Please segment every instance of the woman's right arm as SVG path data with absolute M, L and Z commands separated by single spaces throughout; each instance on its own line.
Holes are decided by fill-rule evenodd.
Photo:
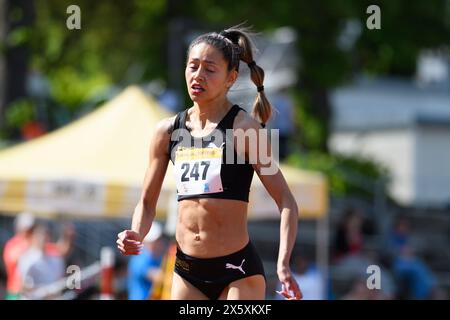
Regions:
M 130 230 L 125 230 L 118 234 L 118 238 L 117 242 L 118 248 L 124 255 L 128 255 L 139 254 L 142 245 L 142 241 L 150 229 L 156 213 L 156 205 L 161 189 L 166 172 L 169 160 L 168 149 L 168 145 L 170 141 L 171 130 L 174 121 L 174 117 L 161 120 L 158 124 L 151 140 L 149 154 L 149 164 L 145 176 L 140 199 L 134 211 Z

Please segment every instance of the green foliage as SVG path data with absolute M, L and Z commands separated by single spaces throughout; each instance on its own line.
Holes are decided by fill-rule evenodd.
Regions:
M 450 6 L 446 0 L 420 1 L 411 2 L 406 0 L 390 1 L 386 0 L 378 1 L 366 1 L 355 2 L 356 15 L 364 24 L 367 17 L 365 10 L 370 3 L 379 5 L 381 12 L 381 30 L 370 30 L 364 27 L 355 49 L 359 60 L 360 66 L 369 72 L 377 74 L 392 74 L 410 76 L 414 73 L 416 65 L 416 57 L 420 50 L 450 45 Z
M 320 151 L 312 151 L 303 153 L 297 152 L 290 155 L 287 159 L 288 164 L 305 169 L 319 171 L 323 173 L 327 176 L 331 194 L 335 196 L 350 195 L 371 198 L 374 196 L 376 184 L 380 182 L 385 184 L 389 178 L 388 170 L 371 159 L 341 155 L 335 155 L 324 153 Z
M 325 148 L 329 133 L 331 113 L 328 99 L 329 91 L 359 72 L 377 74 L 410 76 L 414 73 L 417 54 L 425 48 L 450 46 L 450 6 L 448 0 L 413 1 L 405 0 L 360 0 L 338 1 L 333 0 L 259 1 L 197 0 L 187 1 L 165 0 L 98 1 L 84 0 L 35 0 L 36 18 L 32 28 L 22 27 L 11 30 L 0 45 L 1 53 L 19 45 L 29 45 L 32 53 L 31 66 L 49 79 L 51 96 L 47 108 L 57 118 L 66 119 L 57 123 L 64 123 L 77 116 L 87 103 L 109 85 L 125 86 L 130 83 L 150 81 L 157 78 L 166 80 L 170 61 L 167 54 L 169 26 L 176 21 L 186 23 L 186 28 L 216 30 L 244 22 L 259 32 L 267 32 L 283 26 L 291 26 L 298 34 L 298 49 L 301 66 L 298 72 L 299 84 L 292 90 L 297 104 L 296 118 L 298 133 L 292 140 L 301 152 L 296 152 L 287 159 L 291 164 L 307 169 L 322 171 L 328 176 L 332 193 L 336 195 L 352 194 L 372 196 L 375 181 L 386 181 L 389 172 L 371 160 L 327 154 Z M 17 129 L 36 117 L 33 104 L 30 100 L 20 100 L 9 106 L 5 115 L 7 127 Z M 354 46 L 346 51 L 337 45 L 345 23 L 350 19 L 360 21 L 361 33 Z M 367 30 L 366 25 L 366 8 L 373 3 L 381 7 L 381 30 Z M 68 30 L 66 26 L 67 6 L 77 4 L 81 10 L 81 30 Z M 9 12 L 9 18 L 12 22 L 21 20 L 22 11 Z M 182 79 L 184 70 L 179 70 Z
M 170 19 L 181 18 L 195 21 L 214 30 L 246 21 L 258 31 L 267 31 L 280 26 L 293 26 L 299 34 L 299 51 L 304 62 L 299 74 L 302 87 L 311 92 L 318 88 L 331 88 L 341 83 L 353 72 L 352 67 L 356 62 L 359 68 L 374 73 L 413 73 L 415 66 L 415 57 L 420 48 L 437 46 L 450 41 L 449 7 L 445 0 L 412 3 L 406 0 L 392 1 L 368 1 L 354 0 L 342 2 L 331 0 L 303 1 L 264 1 L 244 0 L 233 2 L 222 0 L 171 1 L 167 0 L 98 1 L 80 0 L 76 3 L 81 9 L 82 30 L 67 30 L 65 23 L 68 16 L 66 9 L 74 1 L 66 0 L 36 0 L 36 27 L 32 33 L 33 64 L 44 72 L 69 65 L 77 65 L 81 73 L 92 74 L 98 72 L 108 75 L 113 83 L 122 82 L 131 65 L 138 65 L 141 70 L 140 81 L 166 77 L 168 62 L 166 56 L 167 30 Z M 349 19 L 360 20 L 362 33 L 353 52 L 343 52 L 337 45 L 337 39 L 342 31 L 344 23 Z M 369 30 L 364 26 L 367 18 L 366 7 L 372 4 L 380 5 L 382 15 L 382 30 Z M 12 36 L 16 42 L 24 41 L 26 32 L 17 30 L 17 35 Z M 309 112 L 313 114 L 315 109 L 313 104 Z
M 8 34 L 5 41 L 5 45 L 8 47 L 12 47 L 24 45 L 30 41 L 32 33 L 31 28 L 23 26 L 14 29 Z
M 97 95 L 110 84 L 110 80 L 107 75 L 100 73 L 95 74 L 90 76 L 82 74 L 73 67 L 64 67 L 56 70 L 50 74 L 51 93 L 54 100 L 71 111 L 74 112 L 81 106 Z
M 297 123 L 297 131 L 300 133 L 294 137 L 296 140 L 297 145 L 301 145 L 303 149 L 312 150 L 319 150 L 325 134 L 321 120 L 313 115 L 309 110 L 310 103 L 308 94 L 302 90 L 296 90 L 292 95 L 294 98 L 295 104 L 297 109 L 295 122 Z
M 68 0 L 36 0 L 34 25 L 30 28 L 24 27 L 13 29 L 7 36 L 2 46 L 5 50 L 15 46 L 27 44 L 31 50 L 31 68 L 44 75 L 50 82 L 50 96 L 47 100 L 44 109 L 50 110 L 49 120 L 60 119 L 46 125 L 51 128 L 64 123 L 86 111 L 87 103 L 109 86 L 114 85 L 124 86 L 130 83 L 142 82 L 165 77 L 167 65 L 164 61 L 166 44 L 166 0 L 103 1 L 80 0 L 75 2 Z M 79 5 L 81 13 L 81 30 L 69 30 L 65 24 L 70 15 L 66 11 L 71 4 Z M 11 17 L 21 18 L 18 12 L 10 12 Z
M 33 50 L 33 64 L 44 72 L 68 66 L 77 66 L 77 71 L 83 74 L 88 74 L 92 76 L 96 73 L 106 74 L 115 83 L 125 83 L 129 80 L 124 78 L 132 65 L 136 64 L 141 66 L 142 72 L 136 77 L 132 77 L 134 81 L 151 80 L 165 74 L 166 66 L 162 61 L 165 56 L 166 24 L 165 15 L 167 0 L 161 0 L 145 1 L 141 0 L 125 1 L 99 1 L 79 0 L 76 4 L 80 7 L 81 15 L 81 30 L 69 30 L 66 26 L 66 21 L 69 16 L 66 12 L 67 7 L 74 2 L 69 0 L 37 0 L 36 5 L 36 28 L 34 29 L 32 46 Z
M 10 104 L 6 110 L 5 117 L 6 127 L 10 129 L 18 129 L 35 118 L 35 109 L 33 103 L 28 99 L 20 99 Z

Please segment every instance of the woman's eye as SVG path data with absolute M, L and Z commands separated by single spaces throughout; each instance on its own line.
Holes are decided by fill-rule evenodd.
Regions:
M 194 71 L 198 69 L 198 66 L 189 66 L 190 70 L 194 70 Z M 206 71 L 210 73 L 214 73 L 216 71 L 212 69 L 205 69 Z

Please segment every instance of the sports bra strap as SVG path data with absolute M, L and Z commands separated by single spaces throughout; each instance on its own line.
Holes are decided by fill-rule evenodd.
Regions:
M 171 138 L 168 144 L 168 154 L 170 158 L 171 151 L 176 141 L 172 140 L 172 134 L 174 134 L 174 131 L 178 129 L 179 129 L 183 122 L 181 121 L 183 117 L 183 113 L 184 115 L 186 111 L 178 112 L 176 115 L 170 135 L 171 135 Z
M 217 125 L 224 129 L 232 129 L 233 127 L 234 120 L 240 110 L 244 110 L 237 105 L 233 105 L 232 107 L 222 120 L 221 119 L 220 123 Z

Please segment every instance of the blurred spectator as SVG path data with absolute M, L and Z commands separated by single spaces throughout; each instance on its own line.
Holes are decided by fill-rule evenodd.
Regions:
M 280 162 L 284 160 L 289 153 L 288 143 L 290 138 L 294 133 L 294 123 L 295 119 L 294 112 L 294 103 L 290 97 L 289 97 L 287 88 L 282 88 L 275 94 L 271 98 L 272 103 L 274 110 L 272 117 L 269 121 L 267 125 L 268 129 L 279 129 L 279 158 Z
M 356 209 L 352 208 L 347 208 L 338 224 L 334 243 L 335 247 L 335 253 L 334 251 L 335 259 L 338 260 L 351 255 L 360 254 L 363 247 L 363 217 L 360 211 Z
M 20 274 L 17 268 L 17 264 L 19 259 L 22 255 L 29 247 L 32 233 L 36 223 L 35 217 L 30 212 L 23 212 L 18 215 L 15 221 L 15 235 L 7 241 L 4 248 L 3 257 L 6 269 L 7 279 L 6 292 L 6 299 L 11 300 L 20 299 L 20 292 L 22 284 Z
M 164 243 L 162 238 L 163 232 L 161 224 L 154 220 L 150 231 L 144 239 L 142 252 L 139 255 L 131 256 L 128 267 L 128 298 L 131 300 L 147 300 L 151 295 L 152 287 L 154 282 L 159 281 L 162 276 L 161 265 L 164 253 Z
M 368 280 L 364 277 L 356 276 L 352 282 L 351 288 L 349 292 L 342 297 L 343 300 L 382 300 L 389 299 L 389 296 L 385 295 L 384 290 L 373 289 L 369 289 L 366 282 Z
M 59 255 L 66 259 L 68 258 L 72 251 L 75 237 L 75 226 L 71 223 L 64 223 L 62 226 L 62 232 L 58 238 L 57 242 L 47 241 L 45 248 L 46 252 L 51 255 Z
M 48 230 L 45 225 L 38 225 L 33 230 L 30 246 L 18 260 L 18 269 L 23 280 L 22 287 L 22 297 L 28 299 L 47 299 L 53 296 L 40 296 L 35 294 L 34 290 L 41 288 L 47 285 L 52 284 L 64 277 L 65 273 L 65 264 L 63 256 L 56 251 L 46 250 L 46 245 L 50 242 Z
M 399 299 L 431 299 L 438 291 L 436 278 L 432 272 L 428 267 L 416 254 L 411 244 L 410 227 L 409 220 L 404 216 L 399 216 L 396 220 L 390 236 L 391 247 L 393 251 L 393 259 L 392 268 L 398 283 L 399 289 L 397 295 Z
M 128 274 L 128 269 L 127 260 L 120 256 L 115 260 L 115 262 L 113 271 L 114 275 L 114 281 L 113 285 L 114 297 L 115 300 L 128 300 L 127 280 Z
M 31 212 L 21 212 L 15 220 L 15 235 L 6 242 L 3 253 L 3 257 L 6 269 L 7 279 L 7 289 L 6 299 L 20 299 L 20 294 L 22 287 L 22 279 L 21 274 L 18 269 L 18 259 L 30 248 L 32 235 L 33 235 L 36 224 L 36 218 Z M 57 243 L 47 242 L 45 245 L 45 250 L 48 255 L 61 255 L 64 259 L 71 251 L 75 234 L 73 226 L 70 224 L 65 224 L 62 236 Z
M 399 215 L 395 220 L 390 236 L 390 247 L 393 252 L 392 253 L 396 255 L 408 254 L 411 249 L 410 236 L 410 224 L 408 219 L 404 215 Z

